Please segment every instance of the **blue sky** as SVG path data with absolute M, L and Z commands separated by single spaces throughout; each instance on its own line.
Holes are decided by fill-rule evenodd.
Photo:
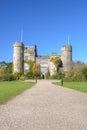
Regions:
M 79 60 L 83 62 L 87 63 L 87 0 L 0 0 L 0 61 L 4 61 L 9 62 L 13 61 L 13 43 L 16 41 L 21 41 L 21 32 L 23 29 L 23 41 L 26 47 L 27 46 L 32 46 L 35 44 L 37 45 L 38 55 L 51 55 L 52 52 L 56 52 L 61 55 L 61 46 L 63 45 L 67 45 L 68 41 L 68 34 L 70 38 L 70 44 L 72 45 L 73 51 L 73 61 L 77 61 Z

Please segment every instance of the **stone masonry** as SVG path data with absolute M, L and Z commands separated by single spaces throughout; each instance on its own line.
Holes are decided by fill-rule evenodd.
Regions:
M 13 59 L 14 65 L 14 73 L 17 72 L 21 72 L 25 73 L 27 72 L 29 68 L 28 64 L 23 61 L 33 60 L 35 62 L 40 64 L 40 66 L 41 74 L 45 76 L 45 75 L 49 70 L 50 74 L 50 75 L 54 75 L 55 69 L 56 71 L 55 65 L 51 62 L 50 61 L 50 56 L 38 56 L 37 53 L 37 47 L 36 45 L 32 46 L 25 47 L 23 43 L 24 42 L 15 42 L 14 45 Z M 62 54 L 61 52 L 61 57 L 60 55 L 63 65 L 63 71 L 66 71 L 70 69 L 71 68 L 72 58 L 72 46 L 70 45 L 63 45 L 61 48 Z M 57 53 L 53 53 L 52 55 L 57 55 Z

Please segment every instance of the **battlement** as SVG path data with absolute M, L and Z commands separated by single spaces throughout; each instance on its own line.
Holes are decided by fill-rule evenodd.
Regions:
M 14 59 L 14 73 L 17 72 L 27 72 L 25 71 L 29 69 L 28 67 L 30 66 L 26 66 L 24 62 L 25 61 L 31 60 L 37 63 L 39 63 L 41 68 L 40 68 L 42 75 L 43 73 L 44 72 L 48 72 L 46 71 L 50 70 L 50 74 L 52 75 L 54 74 L 55 64 L 54 66 L 51 62 L 50 64 L 50 56 L 38 56 L 37 53 L 37 47 L 36 45 L 32 46 L 24 46 L 23 42 L 15 42 L 13 46 L 14 48 L 14 53 L 13 51 Z M 61 57 L 62 63 L 63 63 L 63 67 L 64 71 L 66 71 L 70 69 L 71 68 L 72 56 L 72 46 L 70 45 L 63 45 L 61 48 L 62 53 L 60 57 Z M 56 52 L 54 52 L 53 51 L 52 56 L 59 56 Z
M 24 46 L 23 42 L 15 42 L 14 45 L 14 47 L 24 47 Z
M 70 45 L 63 45 L 61 48 L 62 51 L 72 51 L 72 46 Z

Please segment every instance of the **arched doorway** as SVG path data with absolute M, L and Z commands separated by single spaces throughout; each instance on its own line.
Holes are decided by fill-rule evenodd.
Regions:
M 42 74 L 42 79 L 44 79 L 44 74 Z
M 44 79 L 46 79 L 46 74 L 41 74 L 41 78 Z

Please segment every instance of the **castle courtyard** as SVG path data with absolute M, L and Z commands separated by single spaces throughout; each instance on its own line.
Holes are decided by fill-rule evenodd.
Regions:
M 27 90 L 6 103 L 6 104 L 0 106 L 0 130 L 87 130 L 87 94 L 82 93 L 77 91 L 62 87 L 58 86 L 52 84 L 53 81 L 49 80 L 38 80 L 36 85 L 30 89 Z

